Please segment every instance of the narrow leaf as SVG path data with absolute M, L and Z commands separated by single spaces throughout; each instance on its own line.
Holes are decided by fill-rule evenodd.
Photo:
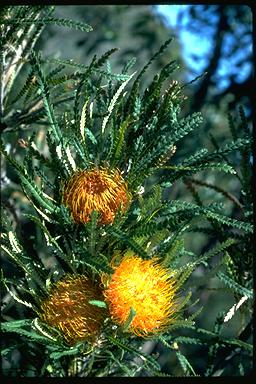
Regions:
M 105 308 L 107 308 L 107 304 L 103 301 L 97 300 L 89 300 L 89 304 L 94 305 L 98 307 Z
M 129 314 L 123 326 L 123 331 L 126 332 L 127 332 L 133 320 L 136 315 L 136 312 L 132 306 L 130 309 L 130 310 Z

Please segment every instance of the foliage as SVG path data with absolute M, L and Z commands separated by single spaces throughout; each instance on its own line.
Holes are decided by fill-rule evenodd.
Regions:
M 7 334 L 2 351 L 5 363 L 4 374 L 14 376 L 82 377 L 121 376 L 202 376 L 225 375 L 234 356 L 238 358 L 239 373 L 250 374 L 252 353 L 251 328 L 252 272 L 252 237 L 251 138 L 242 106 L 239 111 L 240 119 L 236 126 L 230 116 L 231 139 L 221 146 L 212 137 L 213 151 L 202 147 L 182 160 L 177 156 L 186 136 L 195 131 L 199 132 L 203 118 L 199 111 L 181 117 L 182 108 L 185 103 L 180 83 L 172 81 L 177 65 L 172 59 L 153 78 L 148 86 L 143 88 L 143 77 L 150 65 L 171 44 L 171 39 L 167 40 L 140 71 L 132 71 L 131 62 L 125 66 L 120 74 L 113 74 L 108 61 L 116 49 L 110 49 L 99 57 L 95 54 L 88 65 L 60 60 L 45 59 L 33 46 L 43 28 L 48 23 L 89 31 L 89 25 L 53 17 L 54 7 L 42 6 L 5 6 L 1 12 L 3 43 L 1 55 L 2 88 L 1 92 L 2 132 L 1 148 L 5 170 L 2 188 L 2 232 L 3 269 L 1 277 L 5 304 L 2 315 L 2 331 Z M 49 295 L 50 286 L 66 274 L 87 274 L 96 284 L 103 274 L 112 275 L 112 256 L 133 252 L 144 260 L 156 256 L 177 280 L 181 293 L 179 308 L 183 310 L 168 329 L 150 338 L 171 351 L 173 358 L 176 362 L 173 370 L 163 369 L 156 354 L 143 352 L 144 339 L 127 332 L 135 314 L 132 308 L 124 328 L 112 323 L 110 316 L 106 318 L 102 332 L 94 343 L 83 341 L 70 348 L 57 330 L 39 320 L 40 302 Z M 68 209 L 62 202 L 63 185 L 77 169 L 87 170 L 102 166 L 120 170 L 127 183 L 132 202 L 125 213 L 118 212 L 112 224 L 97 225 L 97 212 L 92 212 L 91 220 L 85 224 L 77 224 L 73 222 Z M 220 289 L 229 291 L 237 304 L 231 312 L 217 316 L 213 329 L 208 330 L 197 325 L 198 316 L 208 316 L 203 307 L 193 308 L 198 302 L 193 293 L 204 283 L 196 280 L 195 275 L 199 268 L 204 268 L 205 280 L 214 275 L 218 280 Z M 241 184 L 242 197 L 240 201 L 227 191 L 204 180 L 205 171 L 216 174 L 216 181 L 224 171 Z M 203 372 L 183 351 L 183 344 L 207 348 L 208 361 Z M 196 232 L 203 233 L 208 238 L 207 247 L 203 252 L 195 253 L 185 244 L 186 237 Z M 229 338 L 222 334 L 223 327 L 238 311 L 243 318 L 243 327 L 235 336 Z M 192 195 L 194 202 L 165 198 L 169 190 L 179 184 L 183 185 Z M 240 212 L 235 215 L 226 214 L 217 197 L 219 193 Z M 214 192 L 213 203 L 204 203 L 199 194 L 200 186 Z M 15 85 L 22 65 L 27 67 L 27 77 L 18 90 Z M 233 164 L 229 157 L 236 152 L 241 164 Z M 16 136 L 18 145 L 10 146 L 10 135 Z M 104 302 L 95 300 L 91 304 L 104 308 Z

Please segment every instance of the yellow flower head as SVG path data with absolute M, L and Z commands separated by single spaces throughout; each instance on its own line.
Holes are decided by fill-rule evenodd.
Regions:
M 98 224 L 108 224 L 113 222 L 115 218 L 115 215 L 120 208 L 123 213 L 126 210 L 130 201 L 130 195 L 128 191 L 127 185 L 118 169 L 112 170 L 105 168 L 95 168 L 90 170 L 78 171 L 69 179 L 64 188 L 63 195 L 63 203 L 69 207 L 72 217 L 76 223 L 87 223 L 90 219 L 91 214 L 95 209 L 99 214 Z
M 131 309 L 135 310 L 136 314 L 131 323 L 128 331 L 140 336 L 145 336 L 163 331 L 174 319 L 178 306 L 175 293 L 176 293 L 175 283 L 170 276 L 170 272 L 161 265 L 156 258 L 148 260 L 144 260 L 135 255 L 133 256 L 125 256 L 119 265 L 113 269 L 115 269 L 113 274 L 108 282 L 105 281 L 106 289 L 104 292 L 105 299 L 109 306 L 109 311 L 114 322 L 122 326 L 125 325 Z M 103 284 L 105 279 L 103 275 Z
M 99 332 L 104 320 L 106 316 L 106 309 L 89 303 L 90 300 L 102 300 L 103 298 L 102 292 L 98 286 L 93 284 L 91 280 L 84 275 L 78 275 L 74 276 L 68 275 L 53 285 L 53 287 L 48 298 L 41 303 L 41 311 L 39 315 L 40 319 L 49 325 L 61 331 L 65 340 L 69 345 L 73 345 L 79 341 L 93 341 Z

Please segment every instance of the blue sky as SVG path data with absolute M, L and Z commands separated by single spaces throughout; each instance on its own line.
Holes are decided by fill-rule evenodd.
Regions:
M 189 56 L 192 54 L 197 54 L 203 57 L 209 50 L 211 46 L 211 42 L 204 37 L 195 35 L 190 32 L 182 30 L 181 31 L 177 30 L 178 36 L 184 55 L 184 57 L 189 66 L 199 73 L 204 70 L 205 61 L 197 63 Z M 156 5 L 155 9 L 158 13 L 162 14 L 167 25 L 169 25 L 176 30 L 177 24 L 177 17 L 180 10 L 188 8 L 191 5 Z M 184 17 L 183 23 L 187 22 L 187 17 Z
M 209 35 L 203 34 L 198 35 L 184 29 L 177 28 L 176 33 L 181 45 L 185 61 L 191 70 L 190 75 L 188 72 L 188 81 L 203 73 L 207 65 L 205 58 L 207 57 L 212 48 L 212 40 Z M 251 69 L 251 65 L 248 61 L 238 72 L 235 63 L 242 58 L 241 57 L 245 52 L 252 51 L 252 42 L 249 40 L 247 46 L 240 50 L 237 55 L 233 55 L 228 61 L 225 58 L 221 58 L 217 72 L 217 74 L 221 77 L 218 83 L 218 87 L 222 89 L 228 87 L 228 81 L 225 75 L 233 73 L 235 76 L 237 82 L 243 81 L 248 75 Z M 156 12 L 164 16 L 164 20 L 166 24 L 171 26 L 175 30 L 177 26 L 177 15 L 181 9 L 185 10 L 194 5 L 179 5 L 169 4 L 171 5 L 162 4 L 160 5 L 155 5 L 154 8 Z M 232 36 L 227 35 L 225 38 L 223 50 L 228 50 L 232 45 Z M 188 17 L 185 12 L 185 16 L 181 23 L 185 25 L 188 21 Z M 192 55 L 196 55 L 200 57 L 200 60 L 195 61 Z M 243 31 L 240 32 L 242 35 Z

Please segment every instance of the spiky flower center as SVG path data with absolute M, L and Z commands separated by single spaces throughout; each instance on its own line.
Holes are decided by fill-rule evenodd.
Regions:
M 113 320 L 121 325 L 125 324 L 129 315 L 131 308 L 135 310 L 136 314 L 131 323 L 129 330 L 139 336 L 143 336 L 160 331 L 172 321 L 172 316 L 175 312 L 177 307 L 175 297 L 176 290 L 175 283 L 170 277 L 170 273 L 157 262 L 157 259 L 143 260 L 136 256 L 130 256 L 124 258 L 116 268 L 104 293 L 105 298 L 109 305 L 109 310 Z
M 65 340 L 68 344 L 72 345 L 79 341 L 89 341 L 94 340 L 96 336 L 99 332 L 104 320 L 106 314 L 104 308 L 100 308 L 89 303 L 90 300 L 102 300 L 103 298 L 102 291 L 85 275 L 72 276 L 68 275 L 54 285 L 50 293 L 49 297 L 42 302 L 41 307 L 40 319 L 51 326 L 56 328 L 62 332 Z
M 94 210 L 99 213 L 98 224 L 108 224 L 114 221 L 117 211 L 120 210 L 124 212 L 127 208 L 130 201 L 130 195 L 128 191 L 127 185 L 121 175 L 120 170 L 110 170 L 106 168 L 96 169 L 95 169 L 76 172 L 68 181 L 64 187 L 63 196 L 63 203 L 69 207 L 72 217 L 76 223 L 86 223 L 90 221 L 91 215 Z

